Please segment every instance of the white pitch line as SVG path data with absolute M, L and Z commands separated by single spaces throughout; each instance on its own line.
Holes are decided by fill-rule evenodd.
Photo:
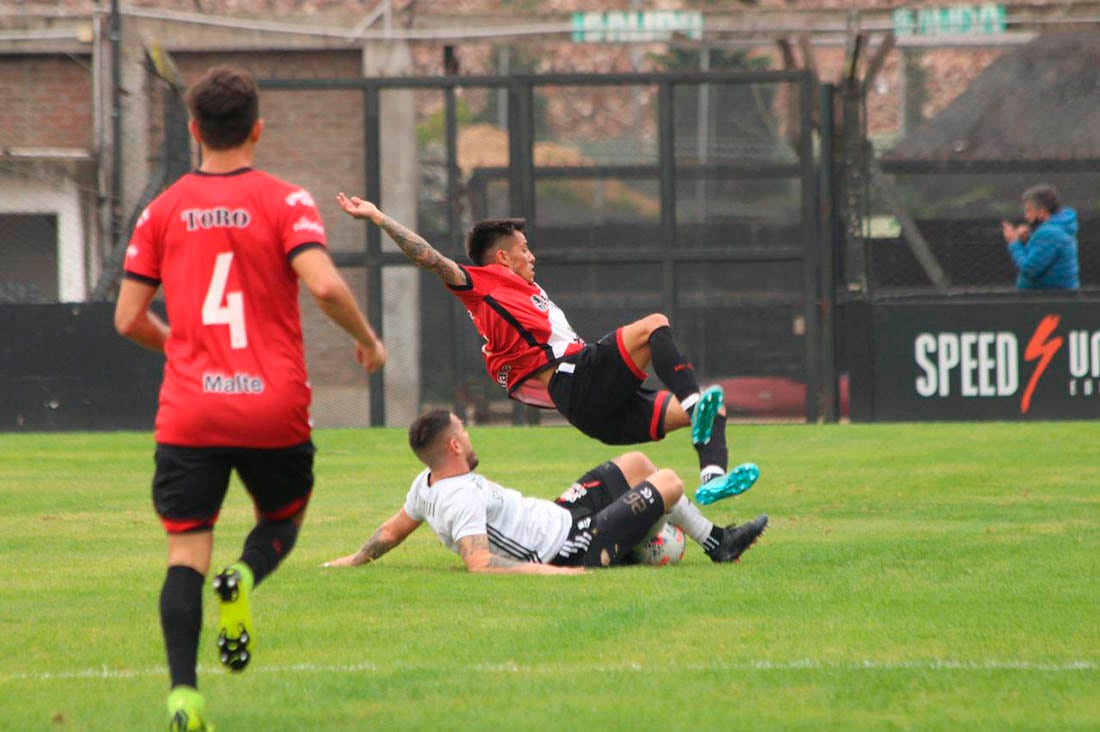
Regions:
M 734 664 L 687 664 L 677 667 L 685 671 L 713 672 L 778 671 L 805 670 L 844 671 L 1017 671 L 1062 673 L 1100 670 L 1100 662 L 1088 660 L 1054 663 L 1005 660 L 963 661 L 940 659 L 917 661 L 862 661 L 838 662 L 802 659 L 787 661 L 762 661 Z M 381 665 L 369 662 L 348 664 L 316 664 L 308 663 L 251 667 L 248 673 L 307 674 L 389 673 L 415 671 L 433 671 L 499 673 L 536 675 L 559 675 L 567 671 L 604 673 L 625 672 L 668 672 L 668 666 L 649 666 L 637 663 L 610 665 L 588 665 L 522 664 L 510 663 L 447 667 L 408 664 Z M 103 667 L 66 671 L 0 674 L 0 682 L 95 679 L 108 680 L 167 675 L 167 668 L 121 669 Z M 227 674 L 223 668 L 199 667 L 199 674 Z

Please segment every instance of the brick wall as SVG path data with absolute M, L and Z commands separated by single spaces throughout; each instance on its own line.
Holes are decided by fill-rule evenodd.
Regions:
M 93 148 L 92 78 L 87 57 L 75 58 L 45 55 L 4 57 L 0 61 L 0 113 L 0 148 L 30 146 L 71 147 L 89 149 Z

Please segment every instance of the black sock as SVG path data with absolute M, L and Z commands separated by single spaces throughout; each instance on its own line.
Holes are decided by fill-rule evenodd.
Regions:
M 258 586 L 265 577 L 269 575 L 292 549 L 296 541 L 299 527 L 293 520 L 273 522 L 261 520 L 250 533 L 245 542 L 240 561 L 244 562 L 253 572 L 254 586 Z
M 728 468 L 728 451 L 725 434 L 726 422 L 726 416 L 719 413 L 714 418 L 710 442 L 695 446 L 698 456 L 701 471 L 710 466 L 717 466 L 725 472 Z
M 700 389 L 692 365 L 680 351 L 669 326 L 662 326 L 653 331 L 649 340 L 652 364 L 656 375 L 667 388 L 673 392 L 682 404 L 699 393 Z M 689 414 L 695 403 L 689 401 L 689 406 L 684 408 Z
M 711 554 L 719 547 L 725 531 L 725 528 L 717 525 L 714 525 L 709 536 L 703 544 L 704 551 L 709 555 Z
M 186 685 L 197 688 L 197 651 L 202 622 L 202 591 L 205 577 L 191 567 L 175 565 L 168 568 L 160 597 L 160 615 L 172 686 Z

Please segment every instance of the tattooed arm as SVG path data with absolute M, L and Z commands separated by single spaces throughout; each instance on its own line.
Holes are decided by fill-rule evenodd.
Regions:
M 557 574 L 576 574 L 583 573 L 583 568 L 565 567 L 529 562 L 523 562 L 492 552 L 487 534 L 478 534 L 460 538 L 457 543 L 461 555 L 468 571 L 487 573 Z
M 370 220 L 383 229 L 409 259 L 421 268 L 433 273 L 448 285 L 467 285 L 466 276 L 455 262 L 442 254 L 415 232 L 381 212 L 375 204 L 355 196 L 349 197 L 342 192 L 337 195 L 337 202 L 345 212 L 355 218 Z
M 401 543 L 419 527 L 422 523 L 413 519 L 402 509 L 378 528 L 374 533 L 364 544 L 357 553 L 332 560 L 324 563 L 322 567 L 349 567 L 368 563 L 380 557 Z

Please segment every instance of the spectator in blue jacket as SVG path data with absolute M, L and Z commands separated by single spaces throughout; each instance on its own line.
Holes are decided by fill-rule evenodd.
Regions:
M 1076 290 L 1080 287 L 1077 238 L 1078 224 L 1076 212 L 1071 208 L 1061 207 L 1057 190 L 1050 184 L 1039 184 L 1028 189 L 1021 195 L 1027 224 L 1016 226 L 1007 221 L 1002 221 L 1002 229 L 1009 253 L 1018 272 L 1016 287 L 1021 290 L 1046 289 Z

